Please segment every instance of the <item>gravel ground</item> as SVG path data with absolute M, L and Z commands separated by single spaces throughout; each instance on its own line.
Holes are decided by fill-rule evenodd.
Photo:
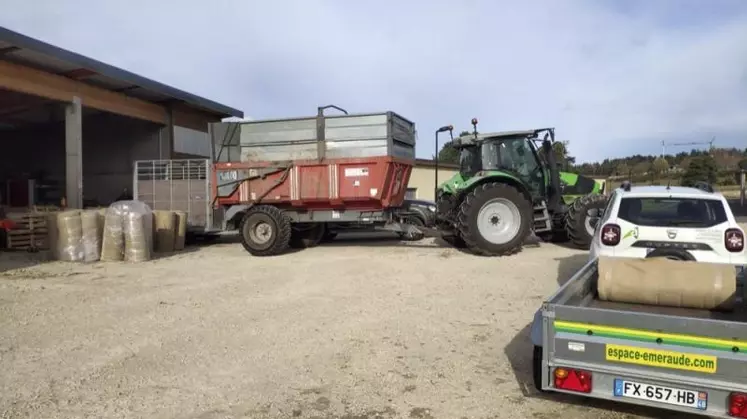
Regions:
M 291 418 L 362 419 L 385 418 L 608 418 L 667 417 L 663 411 L 637 409 L 573 397 L 541 397 L 532 390 L 529 324 L 541 301 L 586 260 L 585 253 L 547 244 L 508 258 L 479 258 L 427 241 L 405 244 L 389 240 L 348 240 L 279 257 L 251 258 L 237 243 L 219 243 L 141 264 L 96 263 L 87 265 L 58 262 L 30 264 L 26 254 L 1 254 L 0 273 L 0 417 L 63 418 Z

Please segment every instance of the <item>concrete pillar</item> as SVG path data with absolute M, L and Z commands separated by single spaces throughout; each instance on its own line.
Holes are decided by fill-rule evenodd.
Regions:
M 65 138 L 66 170 L 66 199 L 67 207 L 78 209 L 83 207 L 83 185 L 82 162 L 82 107 L 80 97 L 74 97 L 72 102 L 66 105 L 65 114 Z
M 158 151 L 159 159 L 171 159 L 173 154 L 174 140 L 174 127 L 173 123 L 174 121 L 172 108 L 170 106 L 167 111 L 167 124 L 159 130 L 158 143 Z

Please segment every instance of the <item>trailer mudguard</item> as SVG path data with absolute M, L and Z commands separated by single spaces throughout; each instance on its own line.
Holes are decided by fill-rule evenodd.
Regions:
M 536 311 L 534 317 L 533 321 L 531 325 L 530 334 L 531 341 L 534 346 L 543 347 L 543 324 L 542 309 Z

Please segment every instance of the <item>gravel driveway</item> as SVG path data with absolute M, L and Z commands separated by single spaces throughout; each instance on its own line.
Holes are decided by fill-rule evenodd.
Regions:
M 0 417 L 63 418 L 335 418 L 344 419 L 403 418 L 555 418 L 560 416 L 577 418 L 666 417 L 663 411 L 634 409 L 572 397 L 539 397 L 531 387 L 531 348 L 528 338 L 529 322 L 544 297 L 586 261 L 585 253 L 547 244 L 508 258 L 483 258 L 464 254 L 429 240 L 406 244 L 395 241 L 342 239 L 332 244 L 274 258 L 252 258 L 236 243 L 215 244 L 142 264 L 99 263 L 90 265 L 50 262 L 32 265 L 23 261 L 25 254 L 0 254 Z

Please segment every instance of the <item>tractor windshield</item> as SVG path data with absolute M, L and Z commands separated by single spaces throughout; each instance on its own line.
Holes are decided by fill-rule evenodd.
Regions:
M 500 157 L 500 168 L 506 170 L 510 170 L 521 175 L 523 177 L 528 178 L 538 168 L 539 164 L 529 141 L 524 138 L 512 138 L 500 141 L 499 159 Z

